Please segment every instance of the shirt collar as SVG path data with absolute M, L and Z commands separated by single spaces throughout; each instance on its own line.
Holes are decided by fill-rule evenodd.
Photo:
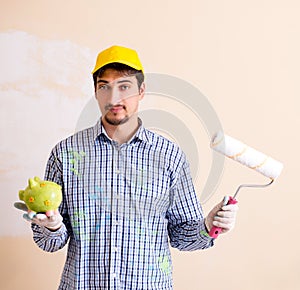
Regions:
M 148 130 L 144 127 L 142 120 L 139 118 L 138 117 L 138 122 L 139 126 L 138 129 L 135 134 L 128 142 L 129 143 L 133 143 L 137 140 L 144 141 L 148 143 L 152 144 L 149 134 Z M 110 139 L 105 130 L 105 129 L 102 124 L 101 118 L 100 118 L 93 128 L 93 137 L 95 141 L 100 135 L 104 136 L 109 139 Z

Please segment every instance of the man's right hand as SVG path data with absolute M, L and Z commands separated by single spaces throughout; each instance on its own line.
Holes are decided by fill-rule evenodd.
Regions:
M 35 215 L 31 218 L 28 214 L 28 209 L 25 203 L 21 202 L 15 202 L 14 204 L 15 208 L 26 212 L 23 216 L 24 219 L 40 226 L 46 227 L 47 228 L 52 231 L 55 231 L 59 229 L 62 225 L 63 218 L 62 217 L 58 211 L 56 211 L 50 216 L 46 216 L 46 214 L 40 213 L 39 213 Z

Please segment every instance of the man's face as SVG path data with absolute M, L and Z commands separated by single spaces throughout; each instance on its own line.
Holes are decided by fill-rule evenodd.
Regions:
M 101 77 L 97 77 L 96 88 L 96 98 L 98 102 L 100 110 L 102 114 L 102 118 L 108 123 L 115 126 L 126 123 L 131 117 L 137 116 L 138 108 L 139 101 L 143 98 L 145 89 L 144 82 L 141 86 L 139 90 L 136 76 L 127 76 L 122 73 L 112 69 L 106 69 Z

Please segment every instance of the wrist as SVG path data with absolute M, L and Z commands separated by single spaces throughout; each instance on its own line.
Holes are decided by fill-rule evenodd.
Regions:
M 45 228 L 46 228 L 52 232 L 53 232 L 57 231 L 61 228 L 62 224 L 58 224 L 60 225 L 53 227 L 49 227 L 45 226 Z

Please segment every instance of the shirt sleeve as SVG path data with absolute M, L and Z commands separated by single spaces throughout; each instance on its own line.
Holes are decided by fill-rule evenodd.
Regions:
M 208 234 L 204 221 L 205 220 L 200 202 L 196 194 L 193 184 L 190 172 L 189 165 L 184 155 L 183 160 L 173 186 L 171 186 L 170 193 L 170 206 L 167 212 L 168 226 L 168 232 L 171 246 L 183 251 L 191 251 L 208 248 L 213 246 L 213 239 Z
M 38 246 L 43 250 L 49 252 L 54 252 L 64 247 L 68 241 L 69 237 L 70 222 L 69 221 L 67 209 L 64 200 L 64 187 L 62 175 L 62 154 L 59 153 L 59 145 L 57 145 L 52 151 L 48 160 L 46 168 L 45 175 L 44 179 L 55 182 L 62 186 L 63 198 L 62 202 L 58 210 L 63 218 L 63 224 L 61 228 L 56 231 L 51 231 L 46 228 L 32 223 L 33 239 Z

